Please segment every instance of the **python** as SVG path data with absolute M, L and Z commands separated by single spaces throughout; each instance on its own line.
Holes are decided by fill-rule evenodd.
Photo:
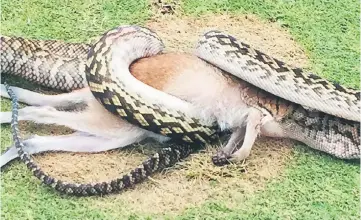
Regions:
M 22 103 L 32 105 L 19 110 L 19 120 L 28 120 L 37 123 L 62 125 L 76 130 L 74 134 L 59 136 L 34 136 L 24 141 L 26 151 L 32 154 L 48 151 L 99 152 L 123 147 L 150 137 L 162 142 L 167 142 L 171 140 L 170 136 L 193 131 L 195 137 L 182 136 L 182 140 L 198 138 L 201 142 L 207 143 L 214 140 L 214 134 L 224 131 L 231 131 L 231 137 L 213 159 L 215 163 L 223 163 L 225 159 L 236 162 L 247 158 L 258 135 L 296 139 L 311 147 L 345 159 L 359 158 L 360 153 L 359 140 L 359 122 L 305 107 L 293 101 L 282 98 L 255 86 L 210 63 L 196 55 L 181 53 L 161 53 L 162 46 L 154 33 L 147 29 L 134 26 L 124 26 L 107 32 L 95 45 L 73 44 L 55 41 L 39 41 L 8 37 L 1 37 L 1 62 L 4 71 L 47 86 L 73 92 L 55 95 L 46 95 L 15 87 L 11 88 Z M 236 50 L 244 52 L 234 38 L 219 32 L 209 32 L 206 39 L 217 39 L 218 45 L 211 41 L 200 41 L 200 45 L 212 45 L 212 48 L 225 48 L 224 56 L 229 56 Z M 1 156 L 1 167 L 17 157 L 16 147 L 12 147 Z M 279 65 L 284 64 L 263 54 L 255 57 L 252 49 L 247 46 L 249 52 L 244 56 L 258 62 L 266 57 Z M 11 123 L 11 112 L 1 112 L 1 123 Z M 105 71 L 89 81 L 89 74 L 95 75 L 105 67 Z M 1 85 L 1 96 L 7 97 L 6 87 Z M 150 124 L 145 114 L 151 115 L 152 129 L 146 129 Z M 129 73 L 126 84 L 120 80 L 125 73 Z M 118 86 L 123 86 L 131 89 L 109 90 Z M 219 54 L 216 58 L 225 60 L 230 59 Z M 157 130 L 163 124 L 169 126 Z M 128 121 L 129 116 L 133 118 L 133 122 Z M 171 116 L 165 118 L 164 112 Z M 110 82 L 114 79 L 120 83 Z M 159 44 L 159 49 L 153 49 Z M 98 86 L 104 82 L 104 87 Z

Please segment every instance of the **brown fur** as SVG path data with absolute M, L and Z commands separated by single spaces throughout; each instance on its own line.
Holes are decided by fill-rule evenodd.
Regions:
M 183 53 L 167 53 L 165 54 L 161 54 L 146 58 L 142 58 L 131 64 L 130 71 L 134 77 L 146 84 L 159 90 L 165 91 L 164 90 L 169 81 L 173 79 L 177 76 L 185 69 L 191 69 L 200 64 L 200 59 L 194 55 Z

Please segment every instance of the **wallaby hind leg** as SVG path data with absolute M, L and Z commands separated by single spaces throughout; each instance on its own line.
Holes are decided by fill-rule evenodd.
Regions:
M 19 110 L 18 115 L 18 121 L 32 121 L 36 123 L 43 124 L 54 124 L 61 125 L 76 129 L 76 124 L 83 120 L 83 116 L 82 112 L 75 112 L 57 111 L 54 107 L 48 106 L 28 106 Z M 0 120 L 1 124 L 6 123 L 11 123 L 12 116 L 12 112 L 0 112 Z
M 60 108 L 66 108 L 71 107 L 76 104 L 85 103 L 94 97 L 88 87 L 74 91 L 69 93 L 65 93 L 54 95 L 48 95 L 35 92 L 25 89 L 17 87 L 11 87 L 11 88 L 17 97 L 20 102 L 30 105 L 35 106 L 50 106 Z M 0 92 L 2 97 L 9 98 L 9 96 L 4 85 L 1 83 Z
M 63 104 L 68 103 L 68 108 L 71 108 L 77 100 L 85 100 L 84 105 L 75 111 L 68 111 L 58 110 L 53 106 L 45 105 L 47 106 L 28 106 L 19 110 L 18 119 L 20 121 L 31 121 L 40 124 L 48 124 L 64 126 L 68 127 L 74 130 L 83 132 L 98 136 L 113 138 L 118 137 L 118 129 L 136 130 L 142 133 L 146 132 L 146 131 L 130 124 L 120 118 L 113 115 L 106 110 L 92 95 L 90 91 L 86 88 L 81 91 L 71 93 L 52 96 L 45 96 L 38 93 L 33 93 L 36 95 L 44 96 L 50 102 L 42 103 L 47 104 L 51 103 L 55 106 L 65 108 Z M 0 123 L 10 123 L 12 116 L 11 112 L 0 112 Z M 26 99 L 26 95 L 29 91 L 18 88 L 19 97 Z M 38 100 L 39 104 L 43 101 Z
M 75 152 L 86 152 L 91 153 L 107 151 L 112 149 L 121 148 L 127 146 L 145 139 L 147 135 L 140 133 L 136 133 L 129 131 L 120 131 L 118 138 L 107 138 L 94 136 L 90 135 L 80 132 L 76 132 L 72 134 L 68 135 L 54 136 L 41 136 L 35 135 L 28 139 L 24 140 L 25 148 L 24 150 L 30 154 L 36 154 L 44 152 L 52 151 Z M 1 155 L 0 159 L 0 163 L 1 167 L 7 164 L 11 161 L 19 157 L 17 150 L 15 146 L 11 146 L 6 152 Z
M 99 109 L 92 108 L 94 109 L 87 108 L 79 112 L 60 111 L 55 109 L 54 107 L 46 106 L 28 106 L 23 108 L 19 110 L 18 119 L 20 121 L 31 121 L 40 124 L 50 124 L 64 126 L 68 127 L 74 130 L 79 131 L 85 132 L 93 135 L 107 137 L 116 137 L 118 134 L 118 129 L 136 130 L 139 132 L 146 132 L 142 129 L 128 123 L 112 115 L 105 110 L 97 103 L 95 103 Z M 11 112 L 0 112 L 0 123 L 11 123 Z

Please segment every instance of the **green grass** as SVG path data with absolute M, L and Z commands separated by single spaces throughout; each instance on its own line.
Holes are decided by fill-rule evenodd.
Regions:
M 359 219 L 359 184 L 360 180 L 359 173 L 359 166 L 325 156 L 326 155 L 316 154 L 304 148 L 297 148 L 296 153 L 296 160 L 290 164 L 286 172 L 282 177 L 272 181 L 267 186 L 265 190 L 260 192 L 255 195 L 245 197 L 239 199 L 238 207 L 234 209 L 228 208 L 222 204 L 222 201 L 213 201 L 208 203 L 200 208 L 188 210 L 180 219 L 200 218 L 206 216 L 210 219 L 214 216 L 218 216 L 225 219 L 238 219 L 239 216 L 243 219 Z
M 312 63 L 312 70 L 318 74 L 329 79 L 354 88 L 359 88 L 360 84 L 358 76 L 360 71 L 359 60 L 360 41 L 359 20 L 360 9 L 359 5 L 359 1 L 354 0 L 336 1 L 322 0 L 318 1 L 310 0 L 209 0 L 185 0 L 183 6 L 185 12 L 194 15 L 211 12 L 224 12 L 239 13 L 250 12 L 258 15 L 263 18 L 280 23 L 284 27 L 288 28 L 297 41 L 304 47 Z
M 86 0 L 84 1 L 70 0 L 57 1 L 53 0 L 3 0 L 1 3 L 2 16 L 1 14 L 1 25 L 2 35 L 10 34 L 18 36 L 35 37 L 38 39 L 59 39 L 83 42 L 87 41 L 89 37 L 94 37 L 101 34 L 105 31 L 118 25 L 131 23 L 140 24 L 150 17 L 150 12 L 147 1 L 143 0 L 106 0 L 102 1 Z
M 202 205 L 188 209 L 178 215 L 176 219 L 338 219 L 360 219 L 359 204 L 360 185 L 359 164 L 342 161 L 304 147 L 296 147 L 294 159 L 279 178 L 270 181 L 265 189 L 252 195 L 244 195 L 240 189 L 234 189 L 230 198 L 211 200 Z M 305 49 L 312 62 L 311 68 L 319 74 L 348 86 L 359 88 L 359 60 L 360 56 L 359 33 L 359 1 L 331 1 L 289 0 L 279 1 L 261 0 L 207 1 L 185 0 L 182 5 L 185 13 L 195 16 L 201 13 L 218 13 L 228 11 L 232 13 L 254 13 L 263 18 L 278 22 L 290 31 L 295 38 Z M 124 0 L 120 1 L 110 0 L 105 1 L 91 0 L 82 1 L 26 0 L 19 1 L 2 0 L 1 5 L 1 34 L 13 35 L 43 39 L 60 39 L 83 42 L 121 23 L 143 23 L 151 16 L 147 1 Z M 99 209 L 91 205 L 96 198 L 72 198 L 62 196 L 38 184 L 22 164 L 16 162 L 1 174 L 1 218 L 7 219 L 142 219 L 153 216 L 144 213 L 138 215 L 127 210 L 125 204 L 119 204 L 119 209 Z M 9 126 L 2 125 L 1 147 L 2 151 L 11 144 Z M 2 111 L 9 110 L 9 101 L 1 100 Z M 233 199 L 239 205 L 229 208 L 225 200 Z

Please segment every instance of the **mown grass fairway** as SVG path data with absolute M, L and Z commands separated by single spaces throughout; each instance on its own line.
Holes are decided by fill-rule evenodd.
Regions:
M 6 219 L 144 219 L 333 219 L 360 219 L 360 186 L 359 163 L 343 161 L 301 145 L 297 145 L 290 150 L 279 149 L 279 154 L 286 154 L 282 162 L 252 162 L 252 167 L 247 174 L 237 173 L 236 183 L 227 183 L 227 179 L 217 182 L 210 176 L 207 180 L 207 188 L 194 188 L 192 184 L 175 189 L 196 196 L 201 195 L 205 197 L 179 202 L 183 209 L 163 208 L 179 198 L 166 194 L 171 187 L 152 186 L 163 195 L 153 199 L 150 191 L 137 191 L 140 187 L 135 189 L 129 194 L 112 195 L 108 197 L 76 198 L 63 196 L 41 185 L 19 161 L 14 162 L 3 171 L 1 177 L 1 218 Z M 214 19 L 224 13 L 236 15 L 253 14 L 266 22 L 270 21 L 290 32 L 295 41 L 303 48 L 309 60 L 308 68 L 322 76 L 353 88 L 360 88 L 359 77 L 360 65 L 359 2 L 354 0 L 334 1 L 322 1 L 300 0 L 296 1 L 225 0 L 185 0 L 180 2 L 177 11 L 185 18 L 193 19 L 204 14 L 213 14 Z M 144 24 L 153 17 L 154 10 L 147 0 L 87 0 L 83 1 L 67 0 L 62 1 L 48 0 L 2 0 L 1 5 L 1 34 L 41 39 L 59 39 L 74 42 L 89 42 L 90 39 L 119 24 Z M 196 181 L 190 177 L 210 175 L 202 173 L 202 169 L 215 169 L 200 160 L 195 160 L 195 171 L 174 170 L 172 175 L 180 174 L 181 184 Z M 9 125 L 1 125 L 1 150 L 3 151 L 12 144 Z M 260 167 L 273 166 L 277 163 L 278 172 L 264 179 L 259 173 Z M 40 134 L 38 132 L 53 133 L 43 126 L 40 132 L 36 126 L 30 125 L 27 132 Z M 1 111 L 10 111 L 9 100 L 1 99 Z M 81 166 L 88 156 L 82 155 L 78 162 L 67 166 Z M 266 159 L 268 155 L 265 150 L 258 149 Z M 157 202 L 155 206 L 150 203 L 145 205 L 145 200 Z M 201 194 L 202 191 L 211 190 L 210 194 Z M 128 199 L 136 196 L 131 205 Z M 220 193 L 216 189 L 227 189 Z M 202 158 L 209 161 L 209 155 Z M 226 172 L 227 168 L 216 172 Z M 272 158 L 277 151 L 272 151 Z M 39 156 L 39 161 L 46 156 Z M 18 85 L 24 82 L 13 82 Z M 71 157 L 76 160 L 76 154 Z M 255 188 L 249 189 L 253 184 Z M 182 176 L 187 174 L 187 179 Z

